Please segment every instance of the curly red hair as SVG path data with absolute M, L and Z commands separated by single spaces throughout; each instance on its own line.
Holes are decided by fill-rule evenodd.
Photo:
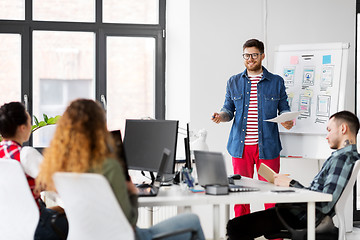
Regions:
M 48 190 L 54 190 L 52 175 L 56 172 L 86 172 L 92 169 L 100 168 L 107 157 L 112 157 L 112 151 L 113 141 L 107 129 L 106 118 L 105 112 L 99 103 L 89 99 L 77 99 L 70 103 L 66 110 L 58 122 L 54 136 L 48 148 L 44 150 L 44 159 L 40 168 L 40 172 L 36 180 L 38 189 L 43 189 L 44 187 Z

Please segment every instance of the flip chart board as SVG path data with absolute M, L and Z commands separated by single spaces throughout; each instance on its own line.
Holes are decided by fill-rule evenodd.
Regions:
M 325 43 L 323 44 L 280 45 L 275 53 L 275 61 L 274 72 L 284 78 L 289 104 L 292 112 L 303 111 L 296 119 L 295 126 L 289 131 L 283 128 L 279 128 L 281 132 L 288 133 L 319 134 L 326 134 L 326 126 L 329 116 L 338 111 L 344 108 L 345 89 L 349 43 Z

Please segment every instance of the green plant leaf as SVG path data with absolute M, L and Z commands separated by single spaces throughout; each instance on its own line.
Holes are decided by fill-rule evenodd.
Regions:
M 47 123 L 48 121 L 48 116 L 45 114 L 43 114 L 44 121 Z
M 51 125 L 56 123 L 55 120 L 55 119 L 56 118 L 50 117 L 47 122 L 48 125 Z
M 39 124 L 39 122 L 36 116 L 32 116 L 34 117 L 35 125 L 38 126 Z
M 56 123 L 60 120 L 61 116 L 62 115 L 59 115 L 55 116 Z
M 35 115 L 34 117 L 35 125 L 33 125 L 31 131 L 32 133 L 40 128 L 45 127 L 43 126 L 53 125 L 57 123 L 61 116 L 59 115 L 58 115 L 54 117 L 50 117 L 50 118 L 45 114 L 43 114 L 44 120 L 44 121 L 39 122 Z
M 58 116 L 54 117 L 50 117 L 47 122 L 48 125 L 54 124 L 58 123 L 57 122 L 60 118 L 59 114 Z
M 41 121 L 38 126 L 41 127 L 43 127 L 47 125 L 47 123 L 43 121 Z

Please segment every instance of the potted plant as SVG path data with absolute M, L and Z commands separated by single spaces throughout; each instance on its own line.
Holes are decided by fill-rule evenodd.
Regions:
M 45 114 L 43 114 L 43 121 L 39 121 L 35 115 L 34 117 L 33 115 L 35 124 L 33 125 L 32 126 L 31 133 L 32 133 L 37 130 L 43 127 L 56 124 L 60 118 L 62 116 L 58 115 L 54 117 L 50 117 L 50 118 Z M 0 143 L 2 140 L 2 138 L 0 134 Z

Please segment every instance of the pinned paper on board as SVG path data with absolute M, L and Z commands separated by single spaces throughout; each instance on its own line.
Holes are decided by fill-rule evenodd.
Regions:
M 283 75 L 285 84 L 285 86 L 294 86 L 295 69 L 295 67 L 293 66 L 289 67 L 284 67 Z
M 324 95 L 318 95 L 317 100 L 317 111 L 316 115 L 318 116 L 329 117 L 330 115 L 331 97 L 332 96 Z
M 325 55 L 323 56 L 323 60 L 322 64 L 331 64 L 331 55 Z
M 312 86 L 314 85 L 315 71 L 315 67 L 304 67 L 303 77 L 302 86 Z
M 300 94 L 299 105 L 299 111 L 301 111 L 302 112 L 300 116 L 298 117 L 303 118 L 310 117 L 311 113 L 311 105 L 310 107 L 311 102 L 311 98 L 307 96 L 301 95 Z
M 288 99 L 288 103 L 290 107 L 291 110 L 292 108 L 292 106 L 294 97 L 294 93 L 292 92 L 288 92 L 287 94 L 288 98 L 287 101 Z
M 303 96 L 311 98 L 313 97 L 313 90 L 311 89 L 307 89 L 303 92 Z
M 328 87 L 332 87 L 333 85 L 334 66 L 334 65 L 326 65 L 322 67 L 322 71 L 321 75 L 320 84 L 321 90 L 325 91 Z
M 299 59 L 298 56 L 291 56 L 290 59 L 290 64 L 291 64 L 295 65 L 299 63 Z

